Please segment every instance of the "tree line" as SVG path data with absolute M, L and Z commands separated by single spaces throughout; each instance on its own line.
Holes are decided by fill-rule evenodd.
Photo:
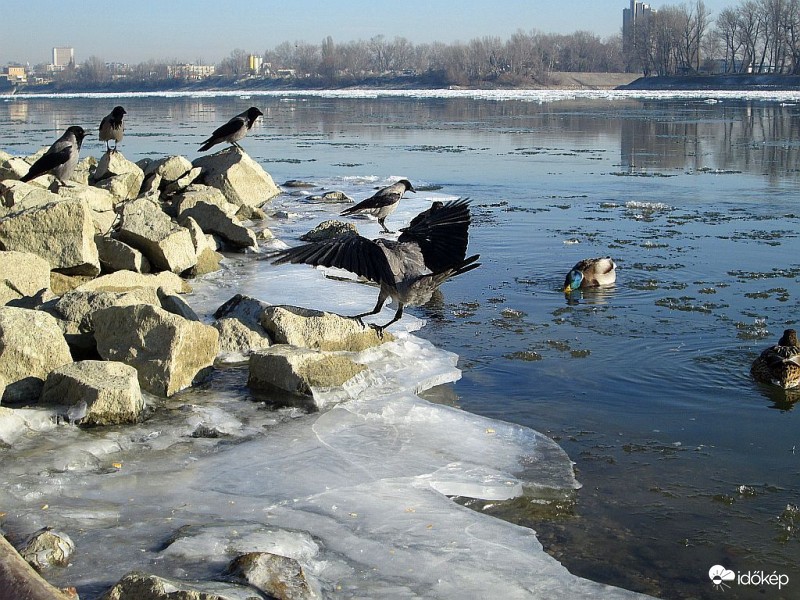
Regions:
M 406 79 L 408 83 L 434 86 L 477 85 L 518 86 L 547 83 L 548 74 L 555 71 L 580 72 L 627 72 L 663 75 L 675 75 L 702 72 L 721 73 L 800 73 L 800 0 L 742 0 L 713 18 L 702 0 L 695 0 L 690 4 L 668 5 L 638 20 L 635 27 L 605 39 L 583 30 L 568 35 L 519 30 L 507 39 L 487 36 L 463 42 L 415 44 L 403 37 L 376 36 L 370 39 L 338 43 L 330 36 L 318 44 L 301 41 L 282 43 L 260 55 L 267 70 L 256 74 L 251 71 L 251 53 L 238 48 L 216 65 L 216 78 L 291 78 L 295 84 L 333 86 Z M 82 64 L 56 75 L 61 81 L 75 84 L 100 85 L 122 79 L 128 82 L 163 81 L 175 77 L 169 66 L 177 61 L 152 61 L 122 68 L 92 56 Z
M 701 72 L 720 73 L 757 73 L 800 74 L 800 0 L 741 0 L 737 5 L 723 9 L 713 20 L 702 0 L 697 0 L 693 3 L 669 6 L 651 14 L 640 22 L 625 41 L 625 47 L 630 48 L 628 70 L 641 70 L 644 74 L 671 75 Z

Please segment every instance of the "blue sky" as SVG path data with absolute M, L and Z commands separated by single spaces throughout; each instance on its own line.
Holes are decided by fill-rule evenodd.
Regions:
M 551 33 L 570 33 L 580 30 L 590 31 L 603 38 L 616 34 L 621 30 L 622 10 L 630 5 L 628 0 L 398 0 L 389 3 L 378 0 L 323 1 L 307 0 L 215 0 L 109 1 L 2 0 L 4 26 L 0 41 L 0 65 L 9 62 L 49 62 L 52 46 L 73 46 L 78 63 L 94 55 L 108 61 L 136 63 L 152 58 L 215 63 L 237 49 L 260 53 L 285 41 L 321 42 L 328 35 L 341 42 L 369 38 L 381 34 L 389 38 L 401 36 L 415 43 L 465 41 L 486 35 L 507 38 L 517 30 Z M 739 5 L 739 0 L 704 0 L 707 9 L 713 17 L 726 7 Z M 651 1 L 652 8 L 690 4 L 695 0 L 677 0 L 667 2 Z

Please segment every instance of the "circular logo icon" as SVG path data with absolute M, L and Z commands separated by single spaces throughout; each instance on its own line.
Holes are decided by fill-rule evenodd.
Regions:
M 727 569 L 721 565 L 714 565 L 709 570 L 709 577 L 713 585 L 718 588 L 729 587 L 726 583 L 735 579 L 735 573 L 731 570 Z

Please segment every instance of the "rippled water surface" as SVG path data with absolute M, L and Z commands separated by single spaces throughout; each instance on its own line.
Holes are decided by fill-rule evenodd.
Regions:
M 469 411 L 528 426 L 555 438 L 573 459 L 582 488 L 559 514 L 544 516 L 520 504 L 484 509 L 535 529 L 546 548 L 576 574 L 662 597 L 717 598 L 707 575 L 715 563 L 736 570 L 788 573 L 789 589 L 732 587 L 724 597 L 800 597 L 800 515 L 790 507 L 800 505 L 800 425 L 794 395 L 753 383 L 747 371 L 754 356 L 800 318 L 800 206 L 800 108 L 790 99 L 635 98 L 564 98 L 541 101 L 410 97 L 372 98 L 235 96 L 192 98 L 19 98 L 0 103 L 0 138 L 3 150 L 23 155 L 51 142 L 69 124 L 93 129 L 116 102 L 128 110 L 126 137 L 119 148 L 131 159 L 179 153 L 194 158 L 201 140 L 224 120 L 255 103 L 266 115 L 242 146 L 280 182 L 297 178 L 362 199 L 391 177 L 407 176 L 421 191 L 405 202 L 422 211 L 434 197 L 470 197 L 475 210 L 470 249 L 480 253 L 483 267 L 447 284 L 432 304 L 408 312 L 428 320 L 419 334 L 459 356 L 464 378 L 454 385 L 458 405 Z M 560 289 L 566 271 L 581 258 L 610 254 L 618 264 L 618 282 L 613 288 L 564 296 Z M 341 208 L 324 206 L 311 212 L 306 230 Z M 275 202 L 285 209 L 303 204 L 302 197 L 284 196 Z M 101 143 L 87 138 L 84 152 L 101 154 Z M 373 221 L 355 222 L 368 235 L 378 235 Z

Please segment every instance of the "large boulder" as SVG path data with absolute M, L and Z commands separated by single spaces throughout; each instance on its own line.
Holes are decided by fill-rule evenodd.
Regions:
M 5 181 L 0 181 L 0 218 L 10 214 L 17 213 L 26 209 L 40 206 L 59 201 L 61 197 L 38 185 L 14 180 L 7 180 Z
M 202 169 L 199 181 L 205 184 L 219 189 L 231 203 L 238 205 L 260 206 L 281 192 L 270 175 L 257 163 L 242 150 L 233 146 L 213 154 L 195 159 L 193 165 Z
M 226 573 L 233 578 L 248 584 L 272 597 L 282 600 L 314 600 L 322 598 L 318 582 L 310 576 L 299 562 L 293 558 L 267 552 L 250 552 L 239 556 L 230 563 Z
M 94 312 L 93 319 L 98 352 L 104 359 L 121 361 L 137 369 L 141 387 L 148 392 L 163 396 L 170 396 L 178 391 L 191 385 L 197 376 L 210 368 L 218 352 L 218 331 L 211 326 L 173 314 L 161 308 L 143 304 L 111 307 Z
M 145 406 L 135 368 L 121 362 L 88 360 L 68 364 L 53 370 L 45 381 L 40 399 L 40 404 L 50 404 L 75 406 L 86 403 L 86 412 L 83 421 L 88 424 L 105 425 L 136 422 Z
M 93 178 L 95 186 L 105 189 L 116 197 L 123 199 L 129 199 L 136 198 L 144 180 L 144 173 L 139 166 L 125 158 L 122 153 L 118 152 L 106 152 L 101 158 L 96 167 Z
M 177 180 L 169 182 L 164 185 L 162 181 L 162 189 L 164 193 L 168 195 L 182 192 L 195 182 L 201 174 L 202 170 L 200 167 L 193 167 L 193 168 Z
M 260 319 L 264 309 L 271 305 L 255 298 L 239 294 L 237 294 L 218 308 L 214 315 L 217 320 L 212 324 L 220 333 L 220 351 L 228 353 L 248 354 L 253 351 L 266 348 L 271 345 L 271 341 L 265 329 L 261 326 Z
M 127 574 L 102 596 L 99 600 L 254 600 L 254 592 L 252 588 L 231 583 L 208 581 L 195 581 L 189 582 L 157 576 L 138 571 L 134 571 Z
M 208 186 L 202 186 L 193 185 L 176 198 L 178 210 L 179 223 L 190 217 L 195 220 L 204 232 L 219 236 L 225 243 L 236 248 L 256 247 L 257 243 L 255 235 L 250 229 L 240 223 L 235 215 L 238 210 L 237 206 L 227 201 L 223 195 L 218 189 Z
M 47 261 L 35 254 L 24 252 L 0 251 L 0 305 L 6 304 L 12 300 L 33 296 L 42 289 L 50 290 L 50 266 Z
M 220 263 L 223 257 L 216 250 L 216 244 L 211 242 L 214 238 L 205 234 L 201 228 L 193 218 L 188 217 L 181 223 L 189 230 L 195 250 L 196 263 L 188 272 L 189 277 L 197 277 L 209 273 L 217 271 L 221 268 Z
M 167 183 L 177 181 L 191 171 L 193 167 L 192 163 L 185 157 L 180 155 L 173 155 L 149 162 L 144 168 L 145 177 L 153 174 L 157 174 L 163 182 Z
M 95 278 L 81 284 L 77 289 L 84 290 L 113 291 L 128 291 L 135 288 L 155 288 L 169 294 L 182 294 L 191 292 L 192 288 L 190 284 L 176 274 L 168 272 L 163 272 L 156 274 L 142 274 L 129 271 L 119 271 Z
M 87 185 L 72 184 L 68 186 L 60 186 L 57 191 L 57 195 L 63 198 L 81 199 L 85 200 L 92 212 L 91 214 L 94 224 L 96 233 L 105 234 L 111 230 L 116 220 L 117 216 L 115 212 L 115 196 L 107 190 Z
M 65 199 L 9 214 L 0 219 L 0 248 L 36 254 L 47 260 L 52 269 L 75 275 L 97 275 L 100 271 L 100 262 L 94 239 L 94 227 L 91 210 L 85 200 Z
M 95 242 L 98 250 L 99 258 L 103 270 L 110 272 L 125 270 L 141 273 L 149 273 L 151 269 L 150 262 L 140 251 L 125 243 L 112 237 L 101 235 L 96 235 Z
M 45 312 L 9 307 L 0 307 L 0 376 L 7 384 L 2 398 L 2 402 L 20 402 L 38 399 L 45 379 L 52 370 L 72 362 L 70 351 L 56 319 Z
M 224 353 L 241 354 L 246 355 L 254 351 L 267 348 L 271 345 L 270 339 L 260 326 L 256 329 L 235 318 L 225 318 L 217 320 L 212 324 L 217 329 L 220 335 L 220 351 Z
M 163 190 L 165 194 L 173 194 L 184 190 L 196 180 L 201 175 L 201 169 L 193 166 L 191 162 L 183 156 L 176 155 L 149 162 L 144 168 L 146 180 L 152 180 L 156 188 Z
M 127 291 L 112 291 L 75 289 L 67 292 L 48 310 L 58 319 L 68 343 L 75 353 L 95 352 L 93 315 L 96 311 L 113 306 L 125 306 L 137 304 L 150 304 L 156 306 L 161 306 L 157 288 L 133 288 Z
M 153 267 L 158 270 L 182 273 L 195 265 L 197 260 L 195 249 L 189 230 L 174 223 L 162 209 L 158 203 L 148 198 L 140 198 L 124 204 L 121 224 L 117 234 L 118 239 L 141 251 L 148 259 Z
M 357 320 L 330 313 L 305 308 L 281 305 L 266 307 L 260 318 L 260 322 L 276 344 L 288 344 L 300 347 L 328 351 L 338 351 L 342 350 L 356 352 L 396 339 L 390 333 L 384 332 L 382 336 L 373 328 L 363 326 Z
M 5 153 L 0 157 L 0 181 L 8 179 L 14 180 L 18 180 L 28 172 L 31 165 L 27 161 L 20 157 L 12 156 Z
M 366 370 L 366 366 L 355 362 L 343 354 L 322 352 L 280 344 L 250 354 L 248 384 L 251 388 L 268 390 L 277 388 L 294 394 L 313 397 L 315 391 L 325 391 L 344 386 L 347 382 Z
M 75 545 L 71 538 L 66 533 L 56 530 L 51 527 L 45 527 L 31 535 L 23 544 L 19 551 L 22 558 L 38 571 L 42 571 L 54 566 L 66 567 L 75 549 Z

